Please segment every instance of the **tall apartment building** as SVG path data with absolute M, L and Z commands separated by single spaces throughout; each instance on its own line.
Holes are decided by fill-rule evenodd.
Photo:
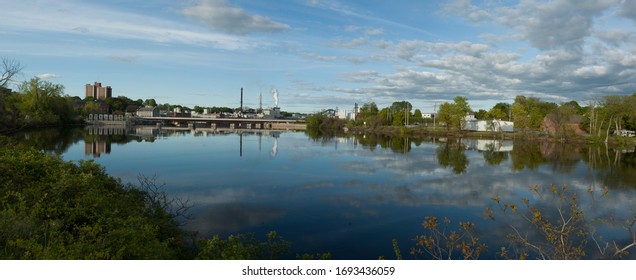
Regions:
M 107 98 L 112 98 L 112 90 L 111 86 L 102 87 L 102 85 L 100 82 L 96 82 L 92 85 L 90 84 L 86 84 L 85 87 L 86 93 L 86 97 L 91 97 L 97 99 L 103 100 Z

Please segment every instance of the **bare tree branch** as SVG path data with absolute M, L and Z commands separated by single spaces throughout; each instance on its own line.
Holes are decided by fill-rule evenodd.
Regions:
M 153 211 L 164 211 L 171 214 L 175 218 L 186 221 L 191 219 L 190 211 L 191 207 L 189 200 L 176 197 L 169 197 L 167 193 L 164 191 L 165 183 L 160 185 L 156 183 L 157 178 L 156 174 L 150 177 L 142 174 L 138 174 L 139 188 L 145 192 L 146 199 Z
M 2 69 L 0 69 L 0 87 L 4 87 L 6 88 L 8 84 L 12 79 L 15 75 L 22 71 L 23 67 L 20 63 L 15 60 L 3 57 L 1 60 L 2 65 Z

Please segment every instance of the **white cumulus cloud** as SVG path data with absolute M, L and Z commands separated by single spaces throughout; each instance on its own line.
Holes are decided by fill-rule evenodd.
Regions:
M 60 78 L 61 76 L 56 74 L 48 73 L 42 73 L 44 74 L 39 74 L 35 76 L 41 79 L 51 79 Z

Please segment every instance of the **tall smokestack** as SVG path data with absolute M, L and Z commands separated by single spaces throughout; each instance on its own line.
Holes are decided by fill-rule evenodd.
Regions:
M 241 92 L 240 107 L 240 112 L 243 112 L 243 88 L 241 88 Z

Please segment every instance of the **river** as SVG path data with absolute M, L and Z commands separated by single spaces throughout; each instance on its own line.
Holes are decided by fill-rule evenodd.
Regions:
M 205 236 L 253 232 L 259 237 L 272 230 L 293 243 L 292 254 L 331 252 L 334 259 L 362 259 L 395 258 L 392 241 L 396 239 L 405 258 L 414 258 L 408 254 L 415 245 L 414 237 L 424 233 L 422 222 L 425 216 L 449 217 L 453 225 L 460 221 L 473 221 L 482 241 L 489 244 L 502 240 L 507 234 L 500 221 L 492 222 L 482 213 L 489 207 L 500 212 L 492 197 L 522 205 L 523 197 L 537 202 L 540 198 L 527 187 L 534 185 L 545 187 L 554 184 L 579 192 L 581 208 L 585 210 L 587 221 L 602 221 L 595 224 L 596 231 L 609 241 L 618 240 L 619 244 L 631 242 L 622 222 L 636 214 L 636 154 L 633 148 L 615 149 L 603 146 L 576 146 L 564 144 L 484 139 L 449 139 L 439 138 L 413 139 L 372 135 L 359 135 L 347 137 L 313 138 L 302 132 L 280 131 L 202 131 L 159 129 L 151 127 L 139 127 L 131 129 L 87 127 L 79 129 L 27 131 L 14 135 L 16 139 L 60 155 L 65 160 L 93 160 L 102 165 L 110 175 L 121 178 L 123 182 L 135 184 L 139 175 L 154 177 L 169 195 L 188 200 L 191 205 L 190 218 L 184 227 Z M 489 245 L 485 258 L 497 258 L 497 246 Z M 602 196 L 605 186 L 610 191 Z

